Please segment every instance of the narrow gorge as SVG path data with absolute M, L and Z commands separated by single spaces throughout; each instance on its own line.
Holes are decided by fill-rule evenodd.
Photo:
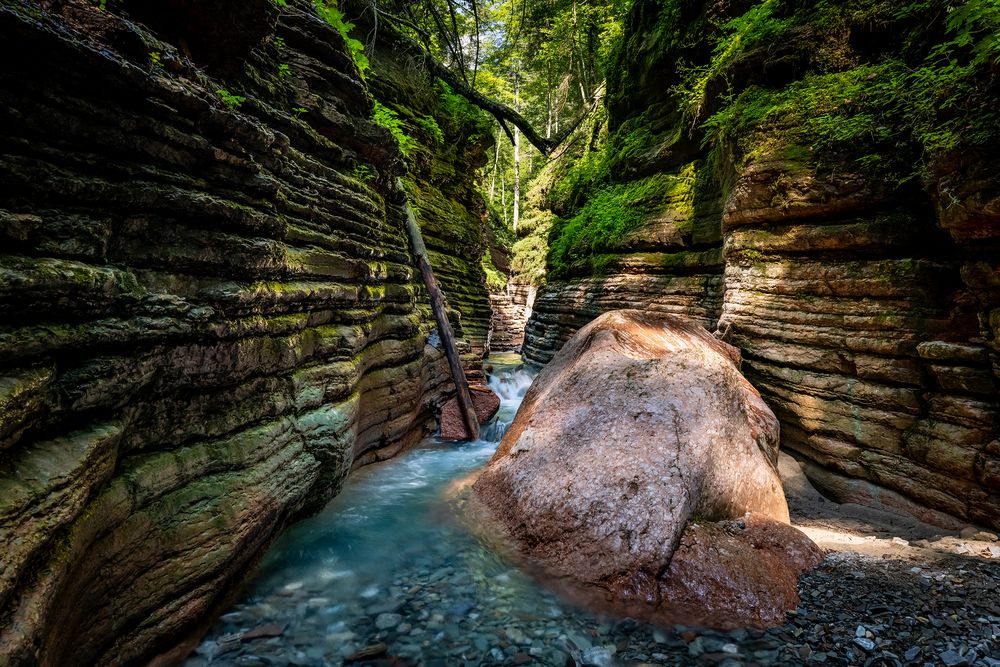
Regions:
M 1000 665 L 1000 174 L 1000 8 L 991 0 L 892 2 L 769 0 L 699 0 L 330 2 L 326 0 L 1 0 L 0 177 L 0 665 L 388 665 L 893 664 Z M 768 570 L 785 585 L 776 608 L 750 622 L 664 619 L 581 605 L 529 555 L 545 549 L 546 530 L 573 547 L 559 574 L 668 610 L 672 588 L 631 571 L 626 586 L 583 576 L 641 551 L 656 577 L 698 561 L 697 548 L 795 554 L 795 568 Z M 620 482 L 652 518 L 684 505 L 654 549 L 642 540 L 652 520 L 607 548 L 568 517 L 505 515 L 564 487 L 555 472 L 540 492 L 490 480 L 522 450 L 567 466 L 577 440 L 622 463 L 611 444 L 654 452 L 674 422 L 677 452 L 651 479 L 683 478 L 691 493 L 580 474 L 564 482 L 599 535 Z M 435 436 L 442 408 L 457 390 L 405 224 L 411 208 L 442 292 L 467 383 L 499 394 L 501 410 L 471 442 L 450 444 Z M 723 376 L 742 393 L 678 424 L 674 397 L 711 394 Z M 583 334 L 606 325 L 616 353 L 656 368 L 657 380 L 609 363 Z M 759 504 L 782 526 L 755 543 L 699 542 L 698 525 L 726 537 L 757 526 Z M 891 552 L 893 538 L 913 549 L 874 565 L 852 559 L 865 548 L 825 541 L 836 529 Z M 691 482 L 693 461 L 732 473 L 739 503 Z M 902 632 L 879 611 L 885 592 L 924 604 Z M 700 344 L 726 369 L 686 381 L 667 363 L 698 369 Z M 591 375 L 534 404 L 561 368 Z M 823 598 L 842 605 L 844 617 L 822 622 Z M 474 489 L 491 485 L 488 509 L 477 508 Z M 953 618 L 936 606 L 943 598 L 966 610 Z M 662 333 L 630 333 L 628 317 Z M 688 579 L 726 578 L 705 568 Z

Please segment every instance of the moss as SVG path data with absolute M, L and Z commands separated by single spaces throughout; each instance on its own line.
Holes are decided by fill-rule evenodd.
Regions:
M 497 269 L 492 262 L 490 256 L 488 249 L 482 257 L 481 265 L 486 277 L 486 286 L 491 293 L 498 293 L 504 291 L 507 285 L 507 276 Z
M 734 263 L 746 266 L 751 266 L 755 269 L 762 272 L 766 269 L 767 263 L 769 259 L 764 253 L 754 249 L 741 249 L 729 258 Z
M 721 26 L 714 38 L 713 54 L 707 64 L 690 70 L 683 85 L 687 110 L 705 132 L 703 144 L 719 155 L 721 165 L 795 147 L 797 162 L 823 172 L 845 164 L 873 176 L 900 183 L 926 174 L 932 162 L 963 148 L 987 149 L 1000 141 L 1000 112 L 994 103 L 998 85 L 989 68 L 1000 59 L 996 27 L 1000 27 L 1000 8 L 987 0 L 971 0 L 958 11 L 938 0 L 910 3 L 849 1 L 809 3 L 767 0 Z M 743 61 L 765 58 L 753 50 L 764 44 L 783 42 L 814 46 L 809 72 L 789 83 L 761 80 L 740 90 L 733 74 Z M 850 42 L 854 32 L 884 36 L 886 46 L 861 53 Z M 708 81 L 726 81 L 724 86 L 707 86 Z M 715 109 L 706 119 L 700 115 L 703 109 Z
M 689 226 L 693 209 L 693 187 L 695 179 L 694 165 L 690 164 L 677 174 L 657 174 L 641 179 L 620 184 L 611 184 L 597 190 L 574 216 L 556 221 L 550 237 L 549 265 L 557 273 L 589 255 L 620 249 L 623 240 L 633 231 L 655 214 L 668 207 L 679 222 L 679 227 Z

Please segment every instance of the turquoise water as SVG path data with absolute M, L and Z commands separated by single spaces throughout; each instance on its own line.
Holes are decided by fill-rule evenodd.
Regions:
M 263 559 L 242 600 L 221 617 L 186 665 L 334 665 L 364 649 L 405 665 L 553 664 L 562 667 L 571 656 L 588 655 L 587 664 L 611 664 L 615 646 L 600 644 L 615 623 L 570 608 L 450 519 L 442 502 L 450 485 L 486 463 L 515 412 L 532 378 L 508 358 L 494 359 L 491 386 L 503 399 L 497 421 L 483 429 L 483 439 L 468 443 L 443 443 L 433 438 L 395 459 L 354 472 L 341 492 L 322 512 L 291 527 L 276 542 Z M 265 637 L 248 639 L 245 634 L 256 629 Z

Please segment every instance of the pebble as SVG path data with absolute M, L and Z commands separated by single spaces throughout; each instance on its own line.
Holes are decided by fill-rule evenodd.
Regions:
M 385 630 L 393 628 L 401 624 L 402 618 L 401 614 L 393 613 L 381 613 L 376 617 L 375 626 L 378 630 Z
M 865 637 L 856 637 L 854 640 L 854 644 L 869 652 L 873 651 L 876 647 L 875 642 Z
M 958 667 L 970 664 L 969 660 L 964 656 L 952 650 L 946 650 L 939 655 L 941 661 L 948 667 Z

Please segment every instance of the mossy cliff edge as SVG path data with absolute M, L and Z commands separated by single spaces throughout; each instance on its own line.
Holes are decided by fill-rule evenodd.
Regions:
M 632 9 L 604 109 L 533 185 L 523 235 L 515 245 L 514 280 L 540 285 L 524 347 L 527 360 L 543 365 L 573 331 L 606 310 L 624 307 L 687 314 L 743 349 L 743 370 L 782 420 L 782 446 L 802 457 L 811 479 L 836 498 L 902 509 L 948 525 L 967 520 L 1000 527 L 1000 441 L 998 437 L 998 386 L 1000 382 L 1000 52 L 998 11 L 989 2 L 855 2 L 639 0 Z
M 312 2 L 169 3 L 59 1 L 45 5 L 10 0 L 0 4 L 0 53 L 11 66 L 2 77 L 0 160 L 0 613 L 0 664 L 137 664 L 172 646 L 217 607 L 273 537 L 295 516 L 319 507 L 338 490 L 352 467 L 390 456 L 425 435 L 449 378 L 441 353 L 427 343 L 433 324 L 420 278 L 412 266 L 395 179 L 405 176 L 450 304 L 465 358 L 474 363 L 484 348 L 490 314 L 483 270 L 482 205 L 462 150 L 481 118 L 469 108 L 460 124 L 440 127 L 433 143 L 415 134 L 416 159 L 404 156 L 391 133 L 374 121 L 373 90 L 393 103 L 392 61 L 368 71 L 364 82 L 339 30 L 319 17 Z M 419 101 L 419 117 L 453 117 L 436 96 Z

